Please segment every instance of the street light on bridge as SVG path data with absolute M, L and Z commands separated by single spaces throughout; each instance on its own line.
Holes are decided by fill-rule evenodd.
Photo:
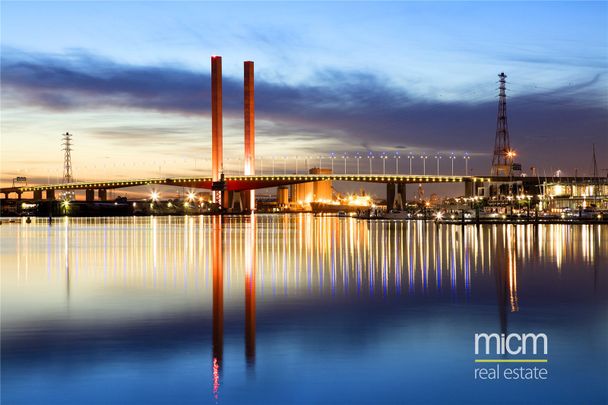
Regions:
M 360 160 L 362 157 L 358 152 L 355 157 L 357 165 L 357 175 L 361 174 L 360 173 Z
M 454 161 L 456 158 L 456 157 L 453 152 L 449 157 L 451 161 L 451 175 L 454 176 Z
M 383 165 L 383 175 L 387 174 L 386 173 L 386 160 L 388 157 L 386 153 L 387 152 L 383 152 L 380 158 L 382 159 Z
M 409 174 L 412 175 L 412 160 L 414 159 L 414 155 L 410 152 L 408 156 L 409 162 Z
M 347 174 L 347 154 L 345 153 L 343 154 L 344 164 L 344 174 Z
M 467 176 L 469 175 L 468 168 L 468 162 L 470 158 L 471 157 L 467 154 L 465 154 L 463 158 L 464 158 L 465 162 L 465 175 Z
M 334 171 L 334 159 L 336 158 L 335 153 L 331 152 L 329 157 L 331 162 L 331 172 L 333 175 Z
M 369 174 L 372 174 L 372 159 L 374 158 L 374 154 L 373 156 L 372 152 L 370 152 L 368 153 L 369 167 Z
M 440 159 L 443 157 L 439 155 L 435 155 L 435 157 L 437 165 L 437 175 L 441 174 L 440 173 L 440 169 L 439 165 Z
M 426 159 L 429 157 L 426 155 L 421 155 L 420 157 L 423 161 L 423 175 L 426 175 Z
M 395 152 L 395 174 L 399 174 L 399 166 L 398 164 L 399 160 L 401 157 L 399 153 L 400 152 Z

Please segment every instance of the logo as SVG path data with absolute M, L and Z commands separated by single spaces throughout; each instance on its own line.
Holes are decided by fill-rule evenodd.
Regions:
M 537 334 L 527 333 L 522 334 L 512 333 L 508 335 L 494 333 L 490 334 L 484 333 L 477 333 L 475 336 L 475 354 L 479 356 L 480 342 L 485 342 L 485 355 L 493 354 L 502 355 L 507 354 L 514 355 L 530 353 L 536 355 L 538 352 L 538 346 L 539 340 L 542 340 L 543 354 L 548 355 L 548 339 L 546 334 L 542 333 Z M 495 345 L 491 344 L 494 339 Z M 531 351 L 527 348 L 531 346 Z M 490 349 L 495 348 L 494 352 Z
M 545 333 L 512 333 L 508 334 L 500 333 L 475 333 L 474 338 L 474 347 L 475 361 L 474 378 L 478 380 L 546 380 L 548 376 L 548 370 L 546 366 L 548 362 L 548 353 L 549 339 Z M 482 367 L 479 363 L 490 363 Z M 542 364 L 532 366 L 533 362 Z

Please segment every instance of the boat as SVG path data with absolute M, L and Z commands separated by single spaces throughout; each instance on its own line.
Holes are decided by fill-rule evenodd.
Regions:
M 309 202 L 313 213 L 336 213 L 345 212 L 343 213 L 352 212 L 357 212 L 358 209 L 361 209 L 361 207 L 354 206 L 337 202 Z
M 385 219 L 389 219 L 402 220 L 412 219 L 414 216 L 411 212 L 396 210 L 391 210 L 391 211 L 384 213 L 383 216 Z
M 361 210 L 369 209 L 373 204 L 371 197 L 362 193 L 359 195 L 352 195 L 334 200 L 323 200 L 310 202 L 311 210 L 315 213 L 337 213 L 341 212 L 348 213 L 355 213 Z
M 361 219 L 385 219 L 385 215 L 386 213 L 382 210 L 375 206 L 371 206 L 373 207 L 365 208 L 359 208 L 357 211 L 356 218 Z

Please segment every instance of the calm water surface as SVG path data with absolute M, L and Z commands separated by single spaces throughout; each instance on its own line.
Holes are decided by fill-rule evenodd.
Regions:
M 226 218 L 194 217 L 57 219 L 49 226 L 45 219 L 0 226 L 1 284 L 2 404 L 351 403 L 606 403 L 608 366 L 608 228 L 600 225 L 495 225 L 463 227 L 419 222 L 367 221 L 303 215 Z M 549 338 L 547 381 L 480 381 L 474 379 L 474 333 L 545 333 Z

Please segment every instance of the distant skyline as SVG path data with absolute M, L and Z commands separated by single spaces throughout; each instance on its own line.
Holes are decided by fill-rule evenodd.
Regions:
M 498 72 L 507 73 L 507 109 L 512 143 L 526 172 L 534 165 L 542 176 L 560 169 L 564 175 L 591 174 L 591 149 L 595 143 L 599 169 L 605 176 L 608 162 L 608 4 L 604 2 L 423 2 L 292 2 L 1 2 L 1 184 L 9 184 L 14 176 L 27 176 L 32 183 L 55 181 L 62 171 L 61 133 L 68 131 L 74 134 L 73 168 L 76 180 L 206 174 L 210 166 L 210 55 L 222 55 L 224 68 L 224 125 L 226 168 L 233 172 L 243 153 L 242 62 L 253 59 L 256 67 L 257 156 L 317 156 L 321 153 L 417 153 L 470 154 L 473 174 L 489 173 L 496 121 Z M 442 173 L 449 174 L 449 159 L 442 159 Z M 434 159 L 428 159 L 427 172 L 435 171 Z M 407 159 L 401 161 L 402 172 L 406 171 Z

